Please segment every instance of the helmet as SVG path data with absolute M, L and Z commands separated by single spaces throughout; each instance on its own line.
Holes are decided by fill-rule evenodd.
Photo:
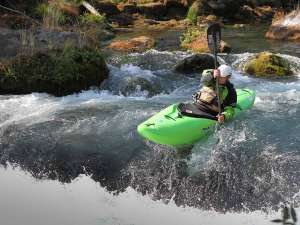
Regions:
M 230 66 L 226 65 L 222 65 L 218 68 L 220 71 L 220 77 L 224 77 L 231 76 L 232 74 L 232 68 Z
M 208 70 L 203 70 L 201 79 L 201 83 L 203 83 L 205 85 L 209 86 L 209 85 L 213 84 L 214 80 L 213 74 L 213 70 L 211 69 L 206 69 Z

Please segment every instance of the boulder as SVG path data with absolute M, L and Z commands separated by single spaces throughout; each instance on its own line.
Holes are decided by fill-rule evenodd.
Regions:
M 245 72 L 259 77 L 270 77 L 274 78 L 279 77 L 283 77 L 288 76 L 293 74 L 291 70 L 291 68 L 289 62 L 283 58 L 279 56 L 269 52 L 262 52 L 245 64 L 244 69 Z
M 147 18 L 161 20 L 163 20 L 167 12 L 166 7 L 163 3 L 157 2 L 155 3 L 151 3 L 140 5 L 138 7 L 139 12 Z
M 223 53 L 230 53 L 232 48 L 231 47 L 228 43 L 222 40 L 221 39 L 220 48 L 220 52 Z
M 147 93 L 147 97 L 151 97 L 160 93 L 162 91 L 161 90 L 160 86 L 156 84 L 152 84 L 152 82 L 142 77 L 141 77 L 127 76 L 129 77 L 125 77 L 120 83 L 119 91 L 125 96 L 135 95 L 136 94 L 140 92 L 145 92 L 146 95 Z
M 127 13 L 123 12 L 121 13 L 120 13 L 116 15 L 111 16 L 109 19 L 109 21 L 114 23 L 118 25 L 119 26 L 126 26 L 133 25 L 134 23 L 134 19 L 132 15 L 132 14 Z
M 233 15 L 234 15 L 240 11 L 240 7 L 241 3 L 239 0 L 208 0 L 207 3 L 206 3 L 209 9 L 209 12 L 220 17 L 229 18 L 233 17 Z
M 154 39 L 149 37 L 144 36 L 140 36 L 140 37 L 133 38 L 129 40 L 117 40 L 112 42 L 108 47 L 111 49 L 119 51 L 130 52 L 141 52 L 151 48 L 154 47 L 155 43 Z
M 188 74 L 191 73 L 196 73 L 196 72 L 200 73 L 204 70 L 206 69 L 210 69 L 214 68 L 214 58 L 212 55 L 208 54 L 195 54 L 193 55 L 188 57 L 178 62 L 175 66 L 175 68 L 174 68 L 176 72 Z
M 186 8 L 190 6 L 194 1 L 192 0 L 165 0 L 163 1 L 164 5 L 166 5 L 167 8 L 172 7 L 178 5 L 180 5 Z
M 170 0 L 165 0 L 164 3 L 164 4 L 166 7 L 166 19 L 177 19 L 179 20 L 185 18 L 187 13 L 189 3 L 184 1 Z
M 285 16 L 282 12 L 279 16 L 277 13 L 274 17 L 272 24 L 266 34 L 266 38 L 272 39 L 283 40 L 300 41 L 300 22 L 299 24 L 300 18 L 300 11 L 296 10 Z
M 97 50 L 86 48 L 78 48 L 70 47 L 63 50 L 55 50 L 44 52 L 38 52 L 32 55 L 20 55 L 8 60 L 2 62 L 0 69 L 0 94 L 28 94 L 34 92 L 43 92 L 55 95 L 56 96 L 63 96 L 89 89 L 92 86 L 98 86 L 108 77 L 109 71 L 103 57 Z
M 93 5 L 98 12 L 102 14 L 105 14 L 107 16 L 116 15 L 120 13 L 120 11 L 116 5 L 116 4 L 113 3 L 109 1 L 96 1 Z
M 253 7 L 259 6 L 263 6 L 268 5 L 272 7 L 284 7 L 285 5 L 284 3 L 289 1 L 275 0 L 248 0 L 244 1 L 244 3 L 249 5 Z
M 264 22 L 271 21 L 275 12 L 274 11 L 272 7 L 268 6 L 264 6 L 254 7 L 254 8 L 248 5 L 244 5 L 241 9 L 239 13 L 236 16 L 235 14 L 235 18 L 246 22 L 254 22 L 259 21 Z
M 130 14 L 134 14 L 138 12 L 138 8 L 136 4 L 132 4 L 128 3 L 125 4 L 121 3 L 122 4 L 118 4 L 118 6 L 117 6 L 120 11 L 124 13 Z
M 36 26 L 36 23 L 32 20 L 31 20 L 27 17 L 20 15 L 14 15 L 5 13 L 5 14 L 0 15 L 0 25 L 2 28 L 17 29 L 21 29 L 28 28 L 35 24 Z

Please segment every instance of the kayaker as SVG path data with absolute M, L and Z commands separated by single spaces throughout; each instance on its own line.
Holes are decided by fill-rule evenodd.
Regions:
M 223 123 L 223 122 L 231 119 L 234 115 L 234 108 L 236 105 L 237 100 L 237 96 L 236 91 L 233 84 L 229 80 L 232 74 L 232 70 L 230 66 L 226 65 L 221 65 L 218 69 L 214 70 L 204 70 L 202 74 L 201 82 L 203 83 L 203 87 L 194 95 L 194 100 L 197 104 L 200 109 L 208 113 L 217 117 L 219 123 Z M 220 101 L 221 101 L 221 114 L 219 114 L 216 87 L 216 78 L 218 77 Z

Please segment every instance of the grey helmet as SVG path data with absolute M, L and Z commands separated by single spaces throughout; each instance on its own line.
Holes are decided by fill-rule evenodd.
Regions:
M 213 85 L 214 83 L 213 69 L 206 69 L 208 70 L 203 70 L 201 79 L 201 83 L 206 86 Z

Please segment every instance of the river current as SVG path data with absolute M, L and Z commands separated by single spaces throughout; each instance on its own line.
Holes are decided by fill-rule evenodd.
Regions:
M 173 69 L 175 62 L 191 54 L 183 51 L 152 50 L 142 53 L 110 56 L 107 60 L 110 68 L 110 77 L 99 90 L 92 90 L 60 98 L 38 93 L 19 96 L 0 96 L 0 178 L 1 182 L 0 195 L 1 199 L 0 208 L 1 224 L 10 225 L 22 224 L 26 225 L 51 224 L 93 225 L 98 224 L 116 225 L 179 224 L 271 224 L 270 220 L 279 217 L 278 208 L 285 203 L 294 203 L 298 212 L 300 201 L 300 123 L 300 59 L 297 53 L 289 54 L 292 48 L 286 48 L 280 55 L 291 62 L 295 77 L 281 80 L 266 80 L 251 77 L 241 72 L 242 65 L 255 54 L 246 52 L 220 55 L 219 61 L 232 65 L 234 69 L 232 80 L 236 88 L 250 88 L 256 91 L 257 97 L 254 107 L 233 121 L 219 127 L 209 139 L 195 144 L 189 157 L 179 157 L 173 149 L 143 140 L 136 132 L 137 125 L 169 104 L 191 100 L 191 96 L 199 87 L 199 74 L 192 74 L 188 76 L 176 73 Z

